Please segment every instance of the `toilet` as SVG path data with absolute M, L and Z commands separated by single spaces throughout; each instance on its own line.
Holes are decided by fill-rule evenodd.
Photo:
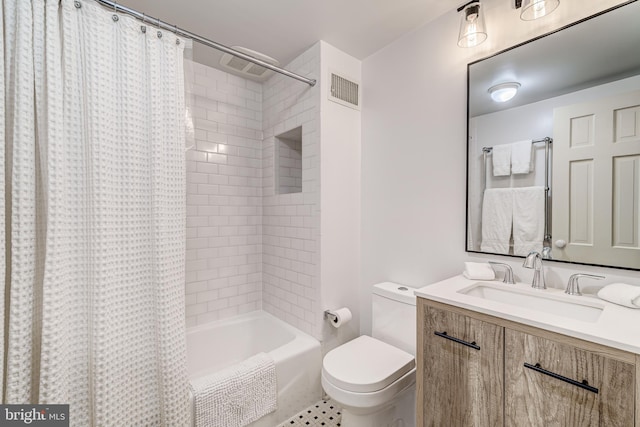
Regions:
M 374 285 L 372 299 L 372 336 L 363 335 L 328 352 L 324 358 L 321 379 L 323 389 L 342 409 L 342 427 L 415 427 L 415 393 L 416 313 L 416 298 L 412 288 L 388 282 Z

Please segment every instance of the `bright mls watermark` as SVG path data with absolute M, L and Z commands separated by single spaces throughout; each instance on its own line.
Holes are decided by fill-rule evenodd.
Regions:
M 58 427 L 69 427 L 69 405 L 0 405 L 0 426 L 15 426 Z

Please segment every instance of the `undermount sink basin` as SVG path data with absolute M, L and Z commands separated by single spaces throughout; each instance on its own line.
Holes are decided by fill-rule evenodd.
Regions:
M 532 310 L 564 317 L 585 322 L 596 322 L 602 313 L 604 307 L 596 301 L 578 300 L 574 297 L 549 293 L 543 290 L 525 289 L 514 287 L 509 289 L 508 285 L 501 285 L 482 282 L 478 282 L 457 292 L 470 296 Z

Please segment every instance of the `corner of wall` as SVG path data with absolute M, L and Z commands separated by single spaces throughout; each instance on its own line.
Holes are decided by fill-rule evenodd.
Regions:
M 321 41 L 321 69 L 320 84 L 321 134 L 320 157 L 321 183 L 320 188 L 322 212 L 320 220 L 321 236 L 320 242 L 321 276 L 321 316 L 324 309 L 347 307 L 353 312 L 353 320 L 339 329 L 335 329 L 323 320 L 322 324 L 323 350 L 327 351 L 359 335 L 360 327 L 360 303 L 358 290 L 360 279 L 360 235 L 361 111 L 328 100 L 331 84 L 329 73 L 334 72 L 359 84 L 362 90 L 361 61 L 343 52 L 326 42 Z
M 320 116 L 319 85 L 312 87 L 276 73 L 263 84 L 263 133 L 264 137 L 262 150 L 263 234 L 263 309 L 318 339 L 322 338 L 320 331 L 320 261 L 320 193 Z M 278 195 L 275 186 L 275 136 L 298 127 L 302 127 L 302 192 Z M 288 64 L 285 68 L 299 74 L 319 79 L 320 73 L 320 44 L 316 43 Z

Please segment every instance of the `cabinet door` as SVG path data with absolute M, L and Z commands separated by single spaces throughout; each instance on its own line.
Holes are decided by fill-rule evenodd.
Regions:
M 599 354 L 531 335 L 506 329 L 505 334 L 505 426 L 634 426 L 634 401 L 635 367 L 631 364 L 618 361 Z
M 419 356 L 418 389 L 419 421 L 422 426 L 503 426 L 503 328 L 462 315 L 434 308 L 422 303 L 419 328 L 420 338 L 418 352 Z

